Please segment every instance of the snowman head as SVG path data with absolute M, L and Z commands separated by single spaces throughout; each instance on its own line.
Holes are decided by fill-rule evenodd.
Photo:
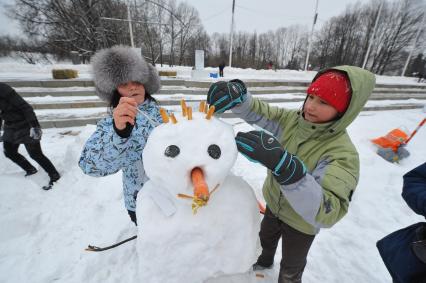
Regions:
M 181 114 L 168 116 L 163 110 L 162 114 L 164 123 L 155 128 L 150 135 L 143 152 L 144 167 L 147 175 L 153 183 L 162 189 L 167 189 L 172 194 L 184 194 L 207 200 L 210 192 L 221 184 L 229 173 L 237 157 L 237 150 L 232 126 L 223 122 L 212 116 L 214 109 L 210 109 L 209 113 L 205 113 L 205 103 L 200 104 L 199 111 L 192 112 L 192 108 L 187 107 L 183 101 Z

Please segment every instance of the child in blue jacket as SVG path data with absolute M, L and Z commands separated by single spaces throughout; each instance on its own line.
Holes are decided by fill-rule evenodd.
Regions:
M 113 174 L 122 169 L 123 175 L 123 191 L 125 206 L 132 221 L 136 224 L 136 195 L 147 180 L 142 160 L 142 153 L 148 137 L 154 127 L 162 122 L 158 104 L 151 95 L 160 89 L 160 80 L 156 69 L 130 48 L 122 46 L 117 46 L 102 50 L 96 53 L 92 59 L 92 63 L 96 93 L 100 98 L 110 104 L 112 114 L 98 122 L 96 130 L 86 143 L 78 164 L 85 174 L 97 177 Z
M 394 232 L 379 241 L 377 245 L 381 256 L 394 281 L 400 283 L 411 283 L 426 282 L 426 222 L 420 222 Z M 410 208 L 416 213 L 426 217 L 426 162 L 404 175 L 404 182 L 402 196 Z

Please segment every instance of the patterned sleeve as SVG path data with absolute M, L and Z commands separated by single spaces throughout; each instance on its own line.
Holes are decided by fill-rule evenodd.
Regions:
M 142 138 L 138 138 L 132 135 L 128 138 L 122 138 L 114 131 L 113 126 L 112 118 L 111 117 L 100 120 L 95 131 L 87 141 L 83 149 L 79 162 L 80 167 L 84 173 L 93 176 L 104 176 L 112 174 L 142 158 L 142 153 L 146 140 Z

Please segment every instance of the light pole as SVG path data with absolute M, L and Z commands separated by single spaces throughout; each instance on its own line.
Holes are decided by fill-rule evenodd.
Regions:
M 421 24 L 418 29 L 417 32 L 416 36 L 414 40 L 413 46 L 406 61 L 402 71 L 401 76 L 404 76 L 405 73 L 412 55 L 415 49 L 416 44 L 419 37 L 424 26 L 426 17 L 426 12 L 424 12 L 422 17 L 422 21 Z
M 132 23 L 130 11 L 130 0 L 127 3 L 127 12 L 129 27 L 130 38 L 131 46 L 132 47 L 134 48 L 134 41 L 133 36 Z
M 312 40 L 314 29 L 316 22 L 318 14 L 317 12 L 318 8 L 318 1 L 320 0 L 316 0 L 315 10 L 314 13 L 314 17 L 312 26 L 311 31 L 309 38 L 307 53 L 305 64 L 305 66 L 304 70 L 306 71 L 308 67 L 309 58 L 312 42 Z
M 379 8 L 378 13 L 376 19 L 372 34 L 364 60 L 362 67 L 363 68 L 365 68 L 369 55 L 373 41 L 374 41 L 375 35 L 376 30 L 380 16 L 383 4 L 383 2 L 381 2 Z
M 235 4 L 235 0 L 233 0 L 232 11 L 231 32 L 230 30 L 230 48 L 229 63 L 229 67 L 233 66 L 232 65 L 232 55 L 233 39 L 234 21 L 234 16 Z

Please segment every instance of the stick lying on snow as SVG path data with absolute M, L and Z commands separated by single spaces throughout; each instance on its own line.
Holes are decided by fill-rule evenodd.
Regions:
M 98 252 L 108 250 L 116 247 L 121 245 L 125 243 L 133 240 L 137 238 L 137 235 L 136 235 L 129 238 L 115 244 L 105 247 L 100 247 L 89 245 L 88 246 L 85 250 L 88 251 Z

